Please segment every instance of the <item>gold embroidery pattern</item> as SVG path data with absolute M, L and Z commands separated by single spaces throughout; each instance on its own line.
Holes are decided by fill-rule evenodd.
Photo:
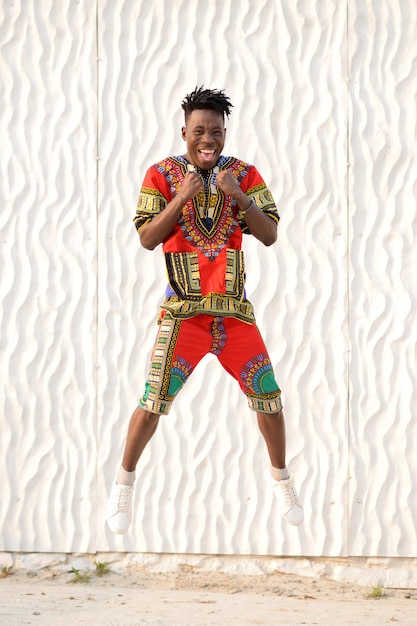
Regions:
M 232 317 L 240 320 L 246 323 L 252 324 L 255 320 L 254 312 L 252 304 L 247 300 L 238 300 L 223 294 L 212 293 L 196 301 L 186 300 L 182 300 L 176 296 L 172 296 L 166 299 L 161 306 L 161 309 L 169 312 L 174 319 L 185 319 L 193 317 L 200 314 L 205 314 L 223 317 Z
M 195 251 L 190 253 L 165 253 L 165 259 L 169 283 L 175 294 L 182 299 L 200 299 L 201 295 L 200 276 L 198 262 L 198 256 Z
M 171 366 L 180 328 L 180 320 L 173 320 L 171 316 L 167 315 L 161 321 L 157 340 L 155 344 L 151 359 L 151 363 L 145 393 L 140 402 L 140 406 L 154 413 L 161 414 L 168 414 L 174 397 L 169 394 L 169 389 L 171 378 Z
M 139 195 L 135 218 L 133 220 L 135 225 L 138 230 L 145 224 L 149 222 L 152 218 L 159 214 L 166 206 L 167 202 L 165 198 L 158 190 L 150 188 L 142 187 Z
M 272 400 L 262 400 L 254 398 L 247 397 L 248 401 L 249 408 L 257 412 L 269 414 L 279 412 L 283 408 L 282 404 L 281 393 L 280 390 L 276 398 Z
M 267 186 L 263 183 L 255 187 L 250 188 L 246 193 L 249 199 L 253 201 L 257 207 L 265 213 L 278 224 L 280 218 L 271 192 Z M 244 212 L 239 211 L 238 216 L 238 221 L 243 233 L 248 234 L 250 230 L 247 225 L 244 216 Z
M 226 272 L 225 276 L 226 292 L 227 295 L 237 298 L 242 299 L 244 293 L 245 275 L 244 256 L 243 251 L 239 250 L 228 249 L 226 252 Z

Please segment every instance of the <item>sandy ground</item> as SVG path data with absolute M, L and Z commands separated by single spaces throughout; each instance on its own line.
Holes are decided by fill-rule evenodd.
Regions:
M 17 572 L 11 575 L 0 575 L 0 625 L 30 624 L 56 626 L 76 624 L 123 626 L 230 626 L 292 626 L 299 625 L 342 626 L 351 624 L 375 626 L 392 625 L 417 626 L 417 590 L 368 589 L 324 579 L 313 579 L 279 573 L 256 576 L 239 576 L 216 572 L 195 571 L 193 567 L 185 565 L 179 571 L 168 573 L 153 573 L 139 569 L 121 574 L 109 571 L 99 576 L 97 571 L 87 573 Z

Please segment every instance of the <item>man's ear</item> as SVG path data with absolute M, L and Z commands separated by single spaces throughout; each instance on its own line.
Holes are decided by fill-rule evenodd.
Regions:
M 184 125 L 181 130 L 182 139 L 185 141 L 186 139 L 186 128 Z

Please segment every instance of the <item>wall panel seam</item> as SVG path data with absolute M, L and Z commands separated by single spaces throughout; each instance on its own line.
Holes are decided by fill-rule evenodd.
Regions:
M 95 12 L 96 66 L 96 123 L 95 127 L 96 141 L 96 164 L 95 173 L 96 177 L 95 208 L 96 213 L 95 220 L 95 236 L 96 242 L 95 261 L 96 265 L 95 269 L 96 277 L 95 322 L 95 361 L 94 392 L 95 396 L 94 400 L 95 440 L 95 493 L 97 499 L 98 487 L 98 431 L 98 418 L 99 374 L 100 370 L 99 365 L 99 303 L 100 299 L 99 282 L 99 257 L 100 253 L 99 248 L 99 184 L 100 162 L 100 139 L 99 135 L 100 113 L 100 101 L 99 97 L 100 81 L 100 57 L 99 34 L 99 0 L 96 0 Z M 97 541 L 98 525 L 96 520 L 92 542 L 95 553 L 97 550 Z
M 346 539 L 347 551 L 347 556 L 350 556 L 350 523 L 351 519 L 350 502 L 350 482 L 351 419 L 350 385 L 351 375 L 351 356 L 350 329 L 351 325 L 350 314 L 350 266 L 351 262 L 350 255 L 350 198 L 349 194 L 350 184 L 350 66 L 349 23 L 349 0 L 346 0 L 346 89 L 345 93 L 346 101 L 346 190 L 346 289 L 347 343 L 347 482 L 346 501 L 347 521 L 346 528 L 347 535 Z

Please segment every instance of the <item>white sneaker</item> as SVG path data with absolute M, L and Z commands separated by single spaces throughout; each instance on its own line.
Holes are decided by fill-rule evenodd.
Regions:
M 127 532 L 132 518 L 132 500 L 134 487 L 121 484 L 119 484 L 114 480 L 108 501 L 107 512 L 107 522 L 112 532 L 119 534 L 123 534 Z
M 304 517 L 303 509 L 298 500 L 298 496 L 294 484 L 294 480 L 292 476 L 287 479 L 276 481 L 271 475 L 271 474 L 268 468 L 265 475 L 276 496 L 282 517 L 289 523 L 296 526 L 300 525 L 303 521 Z

